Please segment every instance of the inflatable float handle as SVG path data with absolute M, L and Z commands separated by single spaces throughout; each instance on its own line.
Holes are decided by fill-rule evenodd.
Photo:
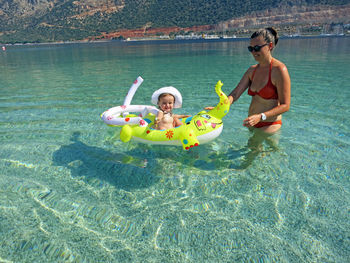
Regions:
M 215 117 L 219 119 L 222 119 L 229 111 L 230 107 L 230 103 L 228 99 L 226 94 L 222 91 L 221 86 L 222 88 L 223 84 L 220 80 L 216 83 L 215 90 L 220 99 L 219 103 L 211 110 L 207 113 L 210 115 Z
M 126 97 L 125 97 L 123 105 L 125 106 L 129 106 L 135 93 L 140 85 L 142 84 L 143 80 L 143 79 L 140 75 L 133 83 L 130 88 L 128 92 Z M 124 112 L 123 115 L 124 116 L 128 115 L 129 114 L 128 112 Z

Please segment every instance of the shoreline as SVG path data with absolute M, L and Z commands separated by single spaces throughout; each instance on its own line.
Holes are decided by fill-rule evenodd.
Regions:
M 125 44 L 150 44 L 152 43 L 157 44 L 162 43 L 166 44 L 187 43 L 194 43 L 217 42 L 229 42 L 246 40 L 250 38 L 249 36 L 239 36 L 235 37 L 230 37 L 208 38 L 199 38 L 177 39 L 147 38 L 136 38 L 125 40 L 115 40 L 111 39 L 97 40 L 83 40 L 56 42 L 27 43 L 17 43 L 13 44 L 5 43 L 0 43 L 0 46 L 4 47 L 15 46 L 29 46 L 52 45 L 82 44 L 116 43 Z M 300 35 L 282 36 L 278 39 L 296 39 L 319 38 L 337 38 L 350 37 L 350 35 L 342 34 L 344 35 L 328 34 L 318 35 Z

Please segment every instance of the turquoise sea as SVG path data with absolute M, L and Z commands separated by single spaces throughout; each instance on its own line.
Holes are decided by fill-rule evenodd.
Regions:
M 247 50 L 248 40 L 223 41 L 143 42 L 112 42 L 106 43 L 9 46 L 0 56 L 0 262 L 300 262 L 350 262 L 350 37 L 335 38 L 307 38 L 281 39 L 273 55 L 286 64 L 292 79 L 292 102 L 290 111 L 284 114 L 282 131 L 273 138 L 253 147 L 247 145 L 253 135 L 241 124 L 247 114 L 250 98 L 246 93 L 234 104 L 224 119 L 224 131 L 214 142 L 186 151 L 174 146 L 152 146 L 135 142 L 123 143 L 118 139 L 120 128 L 107 127 L 100 118 L 101 113 L 111 107 L 121 105 L 132 82 L 140 75 L 144 80 L 131 104 L 149 104 L 154 89 L 172 85 L 180 90 L 184 99 L 183 108 L 174 111 L 179 114 L 196 114 L 205 106 L 215 105 L 219 100 L 213 89 L 217 81 L 222 79 L 224 92 L 229 93 L 236 85 L 247 68 L 255 62 Z

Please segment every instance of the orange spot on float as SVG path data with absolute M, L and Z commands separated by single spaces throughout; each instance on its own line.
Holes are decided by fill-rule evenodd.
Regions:
M 126 123 L 127 122 L 130 121 L 130 118 L 125 118 Z
M 146 133 L 149 134 L 150 132 L 150 130 L 147 130 Z
M 169 139 L 171 139 L 173 137 L 174 133 L 172 130 L 170 130 L 166 132 L 165 136 Z

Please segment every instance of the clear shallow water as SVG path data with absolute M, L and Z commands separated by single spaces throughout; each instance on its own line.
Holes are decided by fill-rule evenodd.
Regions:
M 173 85 L 182 92 L 184 99 L 183 108 L 175 112 L 195 114 L 205 105 L 214 105 L 218 100 L 213 88 L 220 78 L 224 84 L 223 89 L 227 94 L 236 85 L 244 72 L 254 61 L 246 51 L 247 41 L 165 44 L 82 44 L 9 47 L 0 56 L 0 262 L 268 262 L 345 262 L 350 260 L 350 182 L 349 177 L 350 143 L 349 139 L 350 57 L 350 39 L 346 38 L 282 39 L 274 55 L 287 64 L 292 80 L 292 107 L 285 117 L 277 148 L 266 143 L 254 150 L 246 147 L 251 135 L 241 124 L 247 113 L 250 98 L 245 93 L 224 118 L 225 127 L 221 136 L 211 143 L 186 152 L 179 147 L 163 147 L 129 143 L 125 144 L 118 140 L 119 129 L 105 126 L 98 116 L 106 109 L 122 104 L 125 95 L 133 80 L 140 74 L 145 80 L 132 101 L 136 104 L 149 104 L 152 92 L 159 87 Z

